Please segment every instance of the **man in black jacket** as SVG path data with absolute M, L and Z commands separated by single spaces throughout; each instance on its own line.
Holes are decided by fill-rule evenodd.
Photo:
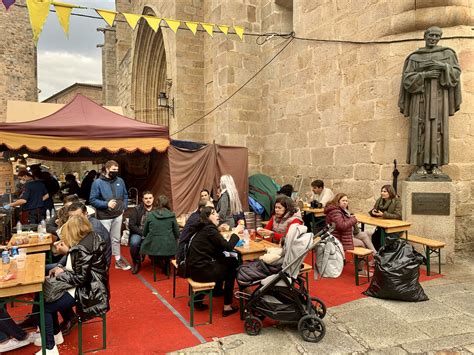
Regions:
M 152 211 L 154 202 L 154 198 L 153 194 L 149 191 L 144 191 L 142 195 L 142 201 L 139 205 L 132 209 L 129 219 L 129 229 L 130 233 L 129 242 L 131 256 L 133 264 L 132 270 L 132 274 L 137 274 L 140 268 L 141 262 L 140 250 L 141 244 L 144 238 L 143 231 L 144 226 L 148 213 Z

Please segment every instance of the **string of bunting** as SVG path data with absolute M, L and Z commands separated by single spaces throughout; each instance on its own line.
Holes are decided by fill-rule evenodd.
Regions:
M 147 15 L 141 15 L 129 13 L 123 13 L 110 10 L 92 8 L 109 26 L 113 26 L 118 14 L 122 15 L 133 31 L 142 17 L 153 31 L 157 32 L 162 20 L 175 34 L 179 28 L 188 29 L 196 36 L 199 26 L 213 38 L 215 28 L 226 35 L 235 34 L 242 40 L 244 35 L 244 26 L 232 26 L 201 22 L 176 20 L 176 19 L 163 18 Z M 49 0 L 26 0 L 33 34 L 33 39 L 36 45 L 45 23 L 48 16 L 51 4 L 54 7 L 58 20 L 66 35 L 69 36 L 69 25 L 71 13 L 73 9 L 91 9 L 83 6 Z M 7 10 L 16 0 L 2 0 Z M 233 27 L 233 32 L 228 31 Z

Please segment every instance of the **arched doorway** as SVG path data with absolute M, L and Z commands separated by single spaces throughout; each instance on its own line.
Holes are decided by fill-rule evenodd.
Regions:
M 167 109 L 158 107 L 158 98 L 160 92 L 166 92 L 166 76 L 167 71 L 166 62 L 166 56 L 162 32 L 160 27 L 156 33 L 150 27 L 142 17 L 139 24 L 134 50 L 132 76 L 132 98 L 134 103 L 135 119 L 152 124 L 164 125 L 168 125 L 168 114 Z M 143 13 L 145 15 L 155 15 L 152 9 L 145 7 Z

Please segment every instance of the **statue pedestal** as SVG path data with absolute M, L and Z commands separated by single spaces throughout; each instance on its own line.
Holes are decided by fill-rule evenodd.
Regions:
M 403 181 L 401 198 L 403 209 L 403 218 L 413 223 L 408 233 L 431 239 L 445 242 L 446 246 L 441 252 L 441 257 L 442 263 L 449 262 L 453 262 L 454 255 L 455 233 L 455 188 L 453 182 L 407 181 Z M 437 259 L 431 261 L 432 265 L 436 265 Z

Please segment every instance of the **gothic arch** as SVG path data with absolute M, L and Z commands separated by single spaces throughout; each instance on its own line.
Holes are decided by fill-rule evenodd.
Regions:
M 142 17 L 138 26 L 136 39 L 134 48 L 132 78 L 132 96 L 134 104 L 135 119 L 152 124 L 167 125 L 167 109 L 158 107 L 158 101 L 159 93 L 167 91 L 166 85 L 167 71 L 165 47 L 161 28 L 155 33 Z M 155 15 L 152 9 L 145 7 L 143 11 L 143 15 Z

